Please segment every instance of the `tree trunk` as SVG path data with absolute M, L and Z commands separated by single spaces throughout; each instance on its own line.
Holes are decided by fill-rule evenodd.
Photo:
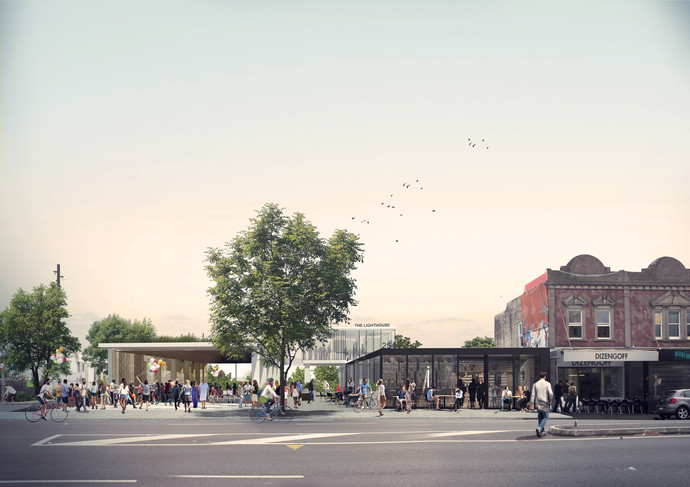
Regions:
M 34 384 L 35 394 L 37 396 L 40 391 L 41 384 L 39 384 L 39 377 L 38 368 L 31 367 L 32 376 Z
M 285 402 L 284 392 L 286 384 L 285 383 L 286 379 L 284 369 L 285 371 L 285 345 L 283 340 L 281 343 L 280 372 L 280 381 L 279 392 L 278 390 L 280 404 L 284 406 Z

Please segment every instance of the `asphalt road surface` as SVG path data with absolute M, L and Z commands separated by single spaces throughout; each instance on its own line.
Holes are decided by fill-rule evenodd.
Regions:
M 491 486 L 551 485 L 612 486 L 687 485 L 690 474 L 690 436 L 664 436 L 584 438 L 545 437 L 536 439 L 534 422 L 524 420 L 420 419 L 402 415 L 392 420 L 378 421 L 371 418 L 329 421 L 295 421 L 289 424 L 209 421 L 101 421 L 54 423 L 0 422 L 0 485 L 55 485 L 61 483 L 84 485 L 218 486 L 223 485 L 252 486 L 349 486 L 353 485 L 392 486 L 474 485 Z

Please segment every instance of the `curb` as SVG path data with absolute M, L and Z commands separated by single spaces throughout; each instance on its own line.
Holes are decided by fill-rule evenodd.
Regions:
M 679 434 L 690 434 L 690 426 L 680 426 L 637 428 L 583 428 L 555 426 L 549 429 L 548 434 L 556 436 L 585 437 L 598 436 L 649 436 Z

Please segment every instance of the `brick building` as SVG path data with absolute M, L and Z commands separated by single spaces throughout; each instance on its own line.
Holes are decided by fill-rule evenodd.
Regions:
M 506 310 L 495 318 L 495 341 L 497 347 L 547 347 L 551 349 L 552 380 L 576 381 L 581 398 L 641 398 L 653 408 L 659 391 L 690 386 L 690 272 L 681 262 L 671 257 L 661 257 L 639 272 L 612 271 L 597 258 L 589 255 L 579 255 L 558 270 L 547 269 L 545 273 L 526 285 L 523 294 L 507 304 Z

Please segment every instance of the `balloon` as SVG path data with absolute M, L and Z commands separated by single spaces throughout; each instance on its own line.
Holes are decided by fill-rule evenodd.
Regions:
M 165 366 L 166 364 L 166 362 L 162 360 L 159 362 L 160 366 Z

